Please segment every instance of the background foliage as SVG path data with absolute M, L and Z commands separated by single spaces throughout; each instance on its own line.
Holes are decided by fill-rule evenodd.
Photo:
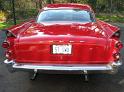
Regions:
M 16 15 L 17 20 L 23 20 L 36 17 L 36 16 L 38 13 L 39 9 L 40 9 L 46 5 L 48 4 L 55 3 L 76 3 L 87 4 L 91 5 L 94 10 L 96 14 L 97 18 L 101 19 L 105 21 L 114 22 L 123 22 L 124 24 L 124 0 L 13 0 L 15 1 L 15 5 Z M 12 8 L 12 0 L 0 0 L 0 21 L 7 21 L 7 22 L 12 20 L 13 15 Z

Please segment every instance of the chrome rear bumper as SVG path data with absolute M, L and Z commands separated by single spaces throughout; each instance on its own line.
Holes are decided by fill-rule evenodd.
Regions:
M 15 63 L 17 62 L 5 60 L 4 63 L 7 64 L 9 71 L 13 72 L 11 71 L 15 70 L 13 71 L 20 70 L 34 70 L 49 71 L 113 71 L 114 69 L 115 68 L 116 68 L 121 65 L 123 64 L 119 61 L 115 63 L 107 64 L 94 64 L 86 65 L 88 64 L 82 65 L 43 65 L 35 64 L 23 63 L 19 64 L 21 63 Z

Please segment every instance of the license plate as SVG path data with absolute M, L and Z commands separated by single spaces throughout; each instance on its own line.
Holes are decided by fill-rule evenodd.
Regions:
M 72 45 L 53 45 L 52 48 L 52 53 L 55 54 L 71 54 L 72 52 Z

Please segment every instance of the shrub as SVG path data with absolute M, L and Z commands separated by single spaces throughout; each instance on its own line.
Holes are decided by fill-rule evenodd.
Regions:
M 0 22 L 5 22 L 6 20 L 6 14 L 2 11 L 0 11 Z

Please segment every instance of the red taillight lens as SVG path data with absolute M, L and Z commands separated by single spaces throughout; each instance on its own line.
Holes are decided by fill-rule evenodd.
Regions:
M 3 48 L 9 48 L 9 46 L 10 46 L 8 42 L 3 42 L 2 45 Z
M 6 53 L 6 57 L 7 59 L 11 59 L 12 57 L 12 52 L 11 51 L 7 51 Z
M 120 59 L 120 53 L 115 53 L 114 55 L 113 53 L 114 60 L 117 61 Z
M 117 48 L 119 49 L 123 48 L 123 44 L 121 42 L 117 42 L 116 45 Z

